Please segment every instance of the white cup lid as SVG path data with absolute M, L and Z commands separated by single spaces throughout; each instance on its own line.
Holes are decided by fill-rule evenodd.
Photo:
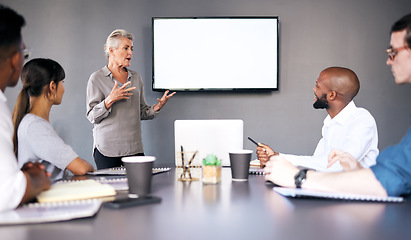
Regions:
M 229 151 L 229 153 L 234 154 L 248 154 L 253 152 L 252 150 L 248 150 L 244 149 L 242 150 L 233 150 Z
M 122 161 L 124 162 L 131 163 L 150 162 L 155 161 L 156 158 L 153 156 L 130 156 L 128 157 L 122 157 Z

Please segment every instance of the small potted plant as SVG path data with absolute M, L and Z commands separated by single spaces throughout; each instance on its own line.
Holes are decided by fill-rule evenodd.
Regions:
M 210 184 L 215 184 L 221 181 L 221 160 L 216 157 L 216 156 L 212 154 L 208 154 L 206 158 L 203 159 L 203 183 Z

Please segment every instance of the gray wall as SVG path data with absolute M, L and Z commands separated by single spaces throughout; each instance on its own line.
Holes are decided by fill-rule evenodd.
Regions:
M 116 28 L 123 28 L 135 34 L 134 47 L 135 51 L 131 67 L 143 76 L 147 103 L 154 104 L 161 93 L 151 91 L 151 16 L 257 16 L 272 15 L 280 17 L 280 74 L 279 91 L 262 93 L 179 93 L 173 97 L 157 119 L 143 122 L 143 137 L 146 154 L 157 156 L 157 165 L 172 165 L 174 161 L 173 121 L 177 119 L 244 119 L 244 136 L 251 136 L 256 140 L 272 145 L 277 151 L 311 155 L 321 135 L 322 122 L 327 112 L 312 109 L 314 83 L 320 71 L 329 66 L 344 66 L 352 69 L 360 76 L 361 90 L 356 99 L 357 106 L 365 107 L 375 116 L 379 130 L 380 150 L 399 141 L 408 127 L 411 101 L 410 86 L 396 86 L 390 69 L 385 63 L 387 57 L 385 50 L 389 43 L 389 28 L 393 22 L 411 10 L 411 0 L 376 0 L 372 1 L 350 0 L 154 0 L 119 0 L 115 1 L 81 0 L 1 0 L 25 16 L 28 23 L 22 32 L 26 45 L 32 48 L 33 57 L 45 57 L 57 60 L 66 69 L 65 94 L 62 105 L 52 107 L 51 121 L 57 132 L 82 157 L 92 162 L 92 126 L 85 117 L 85 89 L 90 74 L 106 64 L 103 51 L 105 40 L 109 33 Z M 10 109 L 14 108 L 14 103 L 21 86 L 20 82 L 17 87 L 6 89 Z M 249 141 L 244 140 L 244 148 L 255 149 Z

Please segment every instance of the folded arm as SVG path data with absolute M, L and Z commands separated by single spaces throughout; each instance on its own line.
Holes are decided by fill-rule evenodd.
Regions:
M 26 177 L 27 183 L 25 192 L 22 199 L 20 203 L 25 203 L 32 200 L 33 199 L 41 192 L 50 188 L 50 186 L 49 173 L 46 172 L 43 165 L 37 162 L 35 163 L 31 163 L 31 162 L 23 165 L 22 169 L 21 169 Z
M 306 181 L 302 184 L 302 188 L 307 189 L 330 192 L 338 192 L 356 194 L 362 194 L 380 196 L 387 196 L 387 192 L 376 178 L 371 169 L 364 169 L 342 172 L 332 173 L 313 171 L 308 171 L 307 174 Z M 266 175 L 266 180 L 270 181 L 281 186 L 288 187 L 295 187 L 294 177 L 298 172 L 299 170 L 282 156 L 273 156 L 267 164 L 265 169 Z

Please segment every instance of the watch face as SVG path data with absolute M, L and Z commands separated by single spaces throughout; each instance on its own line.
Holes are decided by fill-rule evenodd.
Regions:
M 303 169 L 301 170 L 296 174 L 294 178 L 295 178 L 295 184 L 297 188 L 301 188 L 302 183 L 306 180 L 306 172 L 309 170 L 307 169 Z

